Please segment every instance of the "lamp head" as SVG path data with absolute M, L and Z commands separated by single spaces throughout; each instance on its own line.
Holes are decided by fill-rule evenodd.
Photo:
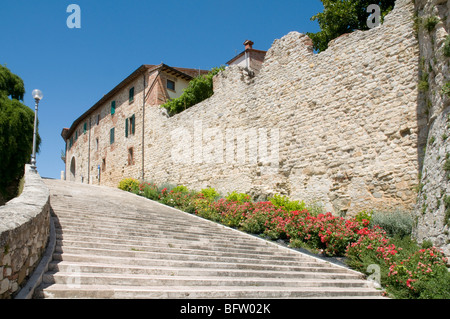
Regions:
M 35 100 L 41 100 L 43 98 L 43 94 L 40 90 L 36 89 L 32 91 L 32 95 Z

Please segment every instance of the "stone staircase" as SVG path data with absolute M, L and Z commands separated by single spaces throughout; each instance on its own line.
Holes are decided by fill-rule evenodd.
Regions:
M 51 191 L 51 202 L 56 231 L 56 248 L 42 283 L 35 292 L 35 298 L 248 298 L 381 298 L 381 291 L 377 290 L 358 273 L 343 267 L 326 262 L 270 242 L 171 208 L 135 195 L 111 188 L 77 184 L 53 180 L 45 180 Z

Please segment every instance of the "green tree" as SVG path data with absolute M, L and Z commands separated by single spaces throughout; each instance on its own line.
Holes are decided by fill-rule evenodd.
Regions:
M 8 68 L 0 65 L 0 194 L 4 197 L 14 196 L 16 194 L 7 194 L 7 188 L 22 177 L 24 169 L 24 165 L 29 162 L 32 148 L 34 125 L 34 111 L 22 103 L 25 92 L 24 83 L 20 77 L 12 73 Z M 37 147 L 40 143 L 40 139 L 38 134 L 37 139 Z
M 166 103 L 162 107 L 166 108 L 170 116 L 174 115 L 181 112 L 186 109 L 208 98 L 213 95 L 213 77 L 225 68 L 222 66 L 217 68 L 213 68 L 208 74 L 199 76 L 190 81 L 188 86 L 183 92 L 181 96 Z
M 380 7 L 381 15 L 380 17 L 382 22 L 387 14 L 393 9 L 396 0 L 321 0 L 324 7 L 324 11 L 313 16 L 311 19 L 313 21 L 317 20 L 319 24 L 321 31 L 314 33 L 306 33 L 313 40 L 314 49 L 320 52 L 326 50 L 329 42 L 343 34 L 352 32 L 355 30 L 368 30 L 367 20 L 370 15 L 371 14 L 366 11 L 370 4 L 375 4 Z

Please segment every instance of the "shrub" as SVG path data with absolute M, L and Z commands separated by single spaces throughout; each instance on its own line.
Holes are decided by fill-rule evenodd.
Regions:
M 269 201 L 272 202 L 275 207 L 285 209 L 283 210 L 290 211 L 301 211 L 305 209 L 306 209 L 306 205 L 302 200 L 301 202 L 297 201 L 291 201 L 288 197 L 277 194 L 273 195 L 273 196 L 268 198 Z
M 387 290 L 398 298 L 407 298 L 412 299 L 436 296 L 433 290 L 438 284 L 442 284 L 449 281 L 448 272 L 446 265 L 447 260 L 440 251 L 433 247 L 431 248 L 421 249 L 411 255 L 407 258 L 400 261 L 393 262 L 390 266 L 387 281 Z M 450 295 L 450 285 L 441 287 L 438 292 L 438 295 Z
M 234 191 L 232 193 L 228 193 L 226 197 L 227 200 L 242 203 L 247 202 L 251 202 L 251 196 L 244 193 L 238 193 Z
M 424 21 L 424 26 L 427 31 L 430 32 L 434 30 L 436 26 L 439 22 L 439 18 L 435 16 L 428 16 Z
M 156 200 L 156 201 L 160 199 L 160 193 L 156 184 L 146 182 L 148 183 L 142 183 L 139 188 L 142 193 L 143 196 L 151 200 Z
M 119 189 L 130 192 L 135 192 L 139 189 L 140 183 L 138 180 L 131 178 L 127 178 L 120 181 L 118 187 Z
M 390 212 L 379 212 L 375 211 L 373 214 L 370 225 L 375 226 L 375 225 L 379 226 L 384 229 L 389 237 L 393 237 L 398 236 L 402 237 L 409 236 L 412 232 L 413 223 L 413 219 L 411 213 L 398 211 Z
M 202 75 L 197 77 L 190 81 L 187 88 L 183 92 L 181 96 L 166 103 L 161 106 L 167 109 L 170 116 L 177 114 L 190 107 L 208 98 L 213 95 L 213 77 L 221 71 L 226 67 L 222 66 L 218 68 L 214 68 L 206 75 Z
M 201 193 L 203 194 L 204 198 L 211 202 L 220 197 L 220 194 L 213 188 L 207 187 L 209 188 L 201 189 Z
M 274 212 L 278 210 L 271 202 L 258 202 L 252 204 L 252 210 L 248 211 L 246 217 L 240 224 L 241 229 L 247 232 L 254 234 L 262 234 L 266 229 L 266 222 L 274 213 Z
M 172 189 L 175 192 L 188 193 L 189 191 L 187 187 L 182 185 L 179 185 Z

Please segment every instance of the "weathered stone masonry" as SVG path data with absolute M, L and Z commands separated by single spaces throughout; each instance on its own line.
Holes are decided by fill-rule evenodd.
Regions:
M 50 214 L 49 191 L 41 179 L 39 175 L 31 170 L 29 165 L 25 166 L 25 183 L 23 191 L 21 195 L 8 202 L 0 208 L 0 299 L 6 298 L 10 298 L 17 294 L 38 264 L 48 242 L 50 229 Z
M 342 36 L 331 43 L 329 49 L 319 54 L 313 54 L 312 43 L 307 36 L 294 32 L 274 42 L 267 54 L 261 72 L 255 77 L 247 76 L 245 71 L 233 65 L 216 77 L 215 96 L 171 118 L 162 117 L 158 109 L 149 107 L 146 120 L 149 135 L 145 168 L 148 179 L 160 182 L 180 183 L 198 189 L 209 185 L 225 193 L 233 190 L 268 195 L 277 192 L 308 201 L 321 200 L 330 211 L 354 213 L 363 209 L 413 209 L 417 194 L 415 188 L 418 182 L 420 156 L 418 152 L 426 140 L 420 130 L 425 124 L 417 110 L 418 91 L 417 82 L 419 51 L 412 25 L 413 6 L 411 1 L 398 1 L 396 8 L 391 12 L 382 26 L 365 32 L 359 31 Z M 234 140 L 235 162 L 226 159 L 227 129 L 248 131 L 266 129 L 269 142 L 272 129 L 278 129 L 279 139 L 278 168 L 274 170 L 272 165 L 259 161 L 242 160 L 237 153 L 237 136 Z M 188 150 L 183 153 L 191 161 L 172 159 L 173 149 L 178 150 L 180 143 L 191 146 L 191 157 Z M 221 161 L 217 161 L 217 145 L 223 145 Z M 217 137 L 223 138 L 222 144 L 213 138 L 214 129 Z M 203 140 L 196 136 L 196 131 L 203 132 Z
M 450 172 L 444 169 L 445 162 L 450 160 L 450 132 L 450 97 L 442 93 L 442 86 L 450 81 L 450 58 L 443 55 L 443 47 L 450 30 L 450 0 L 416 0 L 415 8 L 417 13 L 418 37 L 420 45 L 420 77 L 427 73 L 428 77 L 428 88 L 421 93 L 418 106 L 425 113 L 424 120 L 427 126 L 427 144 L 418 150 L 424 155 L 423 167 L 421 173 L 420 189 L 415 212 L 415 220 L 414 235 L 420 242 L 424 240 L 431 240 L 433 244 L 443 249 L 446 255 L 450 257 L 450 236 L 449 232 L 450 224 Z M 437 18 L 438 24 L 429 32 L 423 24 L 431 17 Z

